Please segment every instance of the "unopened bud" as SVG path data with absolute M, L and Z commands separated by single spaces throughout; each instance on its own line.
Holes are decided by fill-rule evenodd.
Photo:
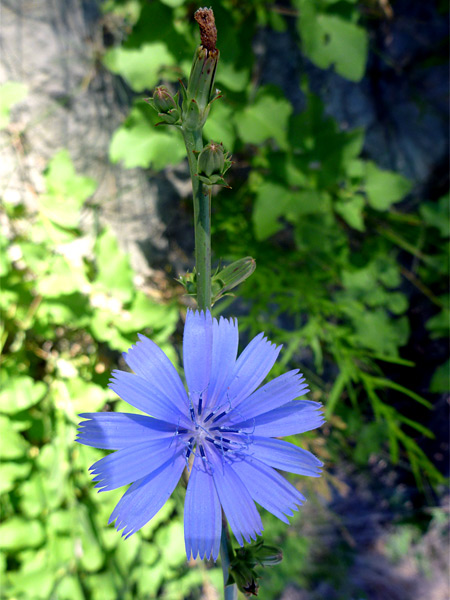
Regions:
M 180 125 L 181 112 L 178 103 L 178 93 L 173 97 L 165 86 L 160 86 L 155 89 L 153 97 L 145 100 L 158 112 L 159 117 L 163 120 L 160 124 Z
M 198 159 L 198 173 L 207 177 L 214 175 L 222 175 L 225 165 L 225 157 L 223 145 L 221 143 L 211 142 L 200 152 Z
M 155 89 L 153 97 L 153 103 L 155 107 L 159 113 L 168 113 L 171 109 L 178 108 L 178 106 L 175 100 L 169 92 L 164 86 L 160 86 Z
M 236 261 L 215 273 L 212 278 L 212 288 L 213 304 L 221 297 L 230 293 L 230 291 L 250 276 L 254 271 L 256 267 L 256 261 L 251 257 L 246 257 Z
M 259 564 L 263 566 L 273 566 L 278 564 L 282 561 L 283 557 L 282 551 L 279 547 L 262 544 L 255 553 L 255 557 Z
M 228 154 L 224 150 L 222 143 L 211 142 L 205 146 L 198 156 L 198 171 L 197 175 L 202 182 L 208 185 L 223 185 L 228 187 L 226 182 L 224 181 L 223 176 L 232 164 Z

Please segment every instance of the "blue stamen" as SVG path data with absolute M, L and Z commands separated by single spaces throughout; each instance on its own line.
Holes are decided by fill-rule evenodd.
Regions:
M 214 412 L 211 412 L 206 418 L 204 421 L 205 424 L 214 414 Z
M 185 455 L 186 459 L 188 459 L 192 451 L 193 445 L 194 437 L 191 437 L 188 442 L 188 447 Z
M 223 416 L 227 414 L 226 411 L 221 412 L 218 416 L 213 419 L 213 423 L 217 421 L 223 417 Z
M 216 426 L 211 428 L 210 427 L 210 431 L 218 430 L 222 432 L 231 433 L 241 433 L 241 430 L 224 426 Z

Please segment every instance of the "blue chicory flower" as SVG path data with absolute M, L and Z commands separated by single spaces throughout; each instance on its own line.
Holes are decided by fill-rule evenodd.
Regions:
M 187 392 L 172 363 L 156 344 L 144 336 L 123 356 L 134 373 L 114 371 L 110 386 L 120 397 L 147 415 L 108 412 L 82 414 L 77 441 L 86 445 L 116 451 L 96 462 L 90 469 L 100 491 L 107 491 L 132 483 L 115 508 L 109 520 L 126 538 L 143 527 L 159 510 L 171 495 L 184 469 L 193 458 L 186 495 L 184 514 L 185 541 L 187 556 L 217 559 L 220 545 L 222 507 L 237 541 L 242 545 L 261 534 L 263 527 L 255 502 L 285 522 L 305 500 L 302 494 L 279 474 L 276 469 L 309 476 L 319 476 L 322 463 L 311 453 L 292 444 L 275 438 L 305 432 L 321 425 L 323 420 L 320 403 L 296 399 L 310 391 L 297 370 L 290 371 L 259 387 L 273 366 L 281 349 L 268 341 L 262 333 L 255 337 L 237 358 L 238 328 L 236 320 L 212 319 L 210 312 L 195 312 L 188 310 L 184 332 L 183 353 Z

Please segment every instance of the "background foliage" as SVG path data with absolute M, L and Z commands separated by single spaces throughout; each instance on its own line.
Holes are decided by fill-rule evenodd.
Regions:
M 368 2 L 295 0 L 281 7 L 257 0 L 239 4 L 225 0 L 214 3 L 221 58 L 216 80 L 225 97 L 215 103 L 205 129 L 206 138 L 222 141 L 237 162 L 230 173 L 231 191 L 224 190 L 213 201 L 213 247 L 216 261 L 229 262 L 250 254 L 257 260 L 257 270 L 235 298 L 219 302 L 214 311 L 240 315 L 241 330 L 249 337 L 262 330 L 285 347 L 273 377 L 289 367 L 300 367 L 313 386 L 312 398 L 324 402 L 328 423 L 321 436 L 303 436 L 302 442 L 327 462 L 327 473 L 308 493 L 319 520 L 335 519 L 327 504 L 348 485 L 342 464 L 351 472 L 369 473 L 374 460 L 383 459 L 400 480 L 408 482 L 417 511 L 408 512 L 409 524 L 397 523 L 387 545 L 392 561 L 404 555 L 421 536 L 446 521 L 439 508 L 423 519 L 423 506 L 438 504 L 444 478 L 423 442 L 442 436 L 442 430 L 433 431 L 430 410 L 448 388 L 449 363 L 444 360 L 449 320 L 446 281 L 448 275 L 449 197 L 424 198 L 405 175 L 382 168 L 364 152 L 365 129 L 341 129 L 312 88 L 306 71 L 298 76 L 304 105 L 298 110 L 285 92 L 261 73 L 253 45 L 259 31 L 292 33 L 307 63 L 356 83 L 364 77 L 371 40 L 371 20 L 386 18 Z M 0 271 L 2 278 L 2 389 L 0 399 L 1 476 L 0 485 L 3 522 L 0 527 L 2 598 L 57 600 L 209 597 L 221 586 L 219 569 L 204 564 L 186 565 L 182 537 L 183 490 L 178 490 L 151 523 L 125 543 L 106 523 L 120 492 L 96 495 L 86 469 L 103 453 L 73 443 L 78 412 L 131 409 L 106 389 L 110 371 L 140 332 L 150 336 L 176 361 L 180 344 L 179 313 L 182 305 L 176 283 L 163 303 L 135 286 L 135 276 L 111 229 L 100 228 L 90 201 L 98 183 L 74 170 L 68 151 L 60 150 L 45 168 L 45 188 L 34 207 L 3 202 Z M 176 89 L 178 79 L 187 77 L 198 38 L 191 17 L 196 6 L 184 1 L 107 0 L 102 8 L 126 34 L 124 41 L 102 52 L 103 67 L 121 77 L 134 99 L 128 115 L 110 142 L 110 160 L 149 170 L 149 176 L 185 160 L 181 137 L 175 129 L 154 126 L 159 119 L 142 100 L 160 81 Z M 287 582 L 315 590 L 317 581 L 328 581 L 339 598 L 351 598 L 368 592 L 342 577 L 353 561 L 350 543 L 335 539 L 329 550 L 313 548 L 314 534 L 303 535 L 307 524 L 300 513 L 290 529 L 265 514 L 266 539 L 282 544 L 286 560 L 264 577 L 262 598 L 279 598 Z M 11 109 L 27 95 L 26 85 L 10 81 L 1 88 L 0 127 L 8 129 Z M 437 344 L 439 362 L 433 370 L 421 371 L 414 334 L 415 310 L 424 316 L 421 323 L 423 352 Z M 95 216 L 89 226 L 80 226 L 82 208 Z

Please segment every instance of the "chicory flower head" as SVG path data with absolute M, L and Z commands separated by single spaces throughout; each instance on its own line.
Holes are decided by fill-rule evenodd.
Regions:
M 110 386 L 120 397 L 147 415 L 120 413 L 85 413 L 79 427 L 78 440 L 81 444 L 117 451 L 96 462 L 90 469 L 100 491 L 107 491 L 132 483 L 115 508 L 109 520 L 126 538 L 143 527 L 159 510 L 171 495 L 185 467 L 190 468 L 184 511 L 185 541 L 187 556 L 217 559 L 220 544 L 222 507 L 240 546 L 261 534 L 263 527 L 255 502 L 285 522 L 306 498 L 278 473 L 276 469 L 309 476 L 319 476 L 322 463 L 309 452 L 289 443 L 274 438 L 313 430 L 324 422 L 319 403 L 297 399 L 309 391 L 297 370 L 290 371 L 259 387 L 275 363 L 281 347 L 277 347 L 260 334 L 254 338 L 237 359 L 238 329 L 236 320 L 212 319 L 211 313 L 188 311 L 184 332 L 183 353 L 187 392 L 172 363 L 157 345 L 143 336 L 124 356 L 133 373 L 114 371 Z

